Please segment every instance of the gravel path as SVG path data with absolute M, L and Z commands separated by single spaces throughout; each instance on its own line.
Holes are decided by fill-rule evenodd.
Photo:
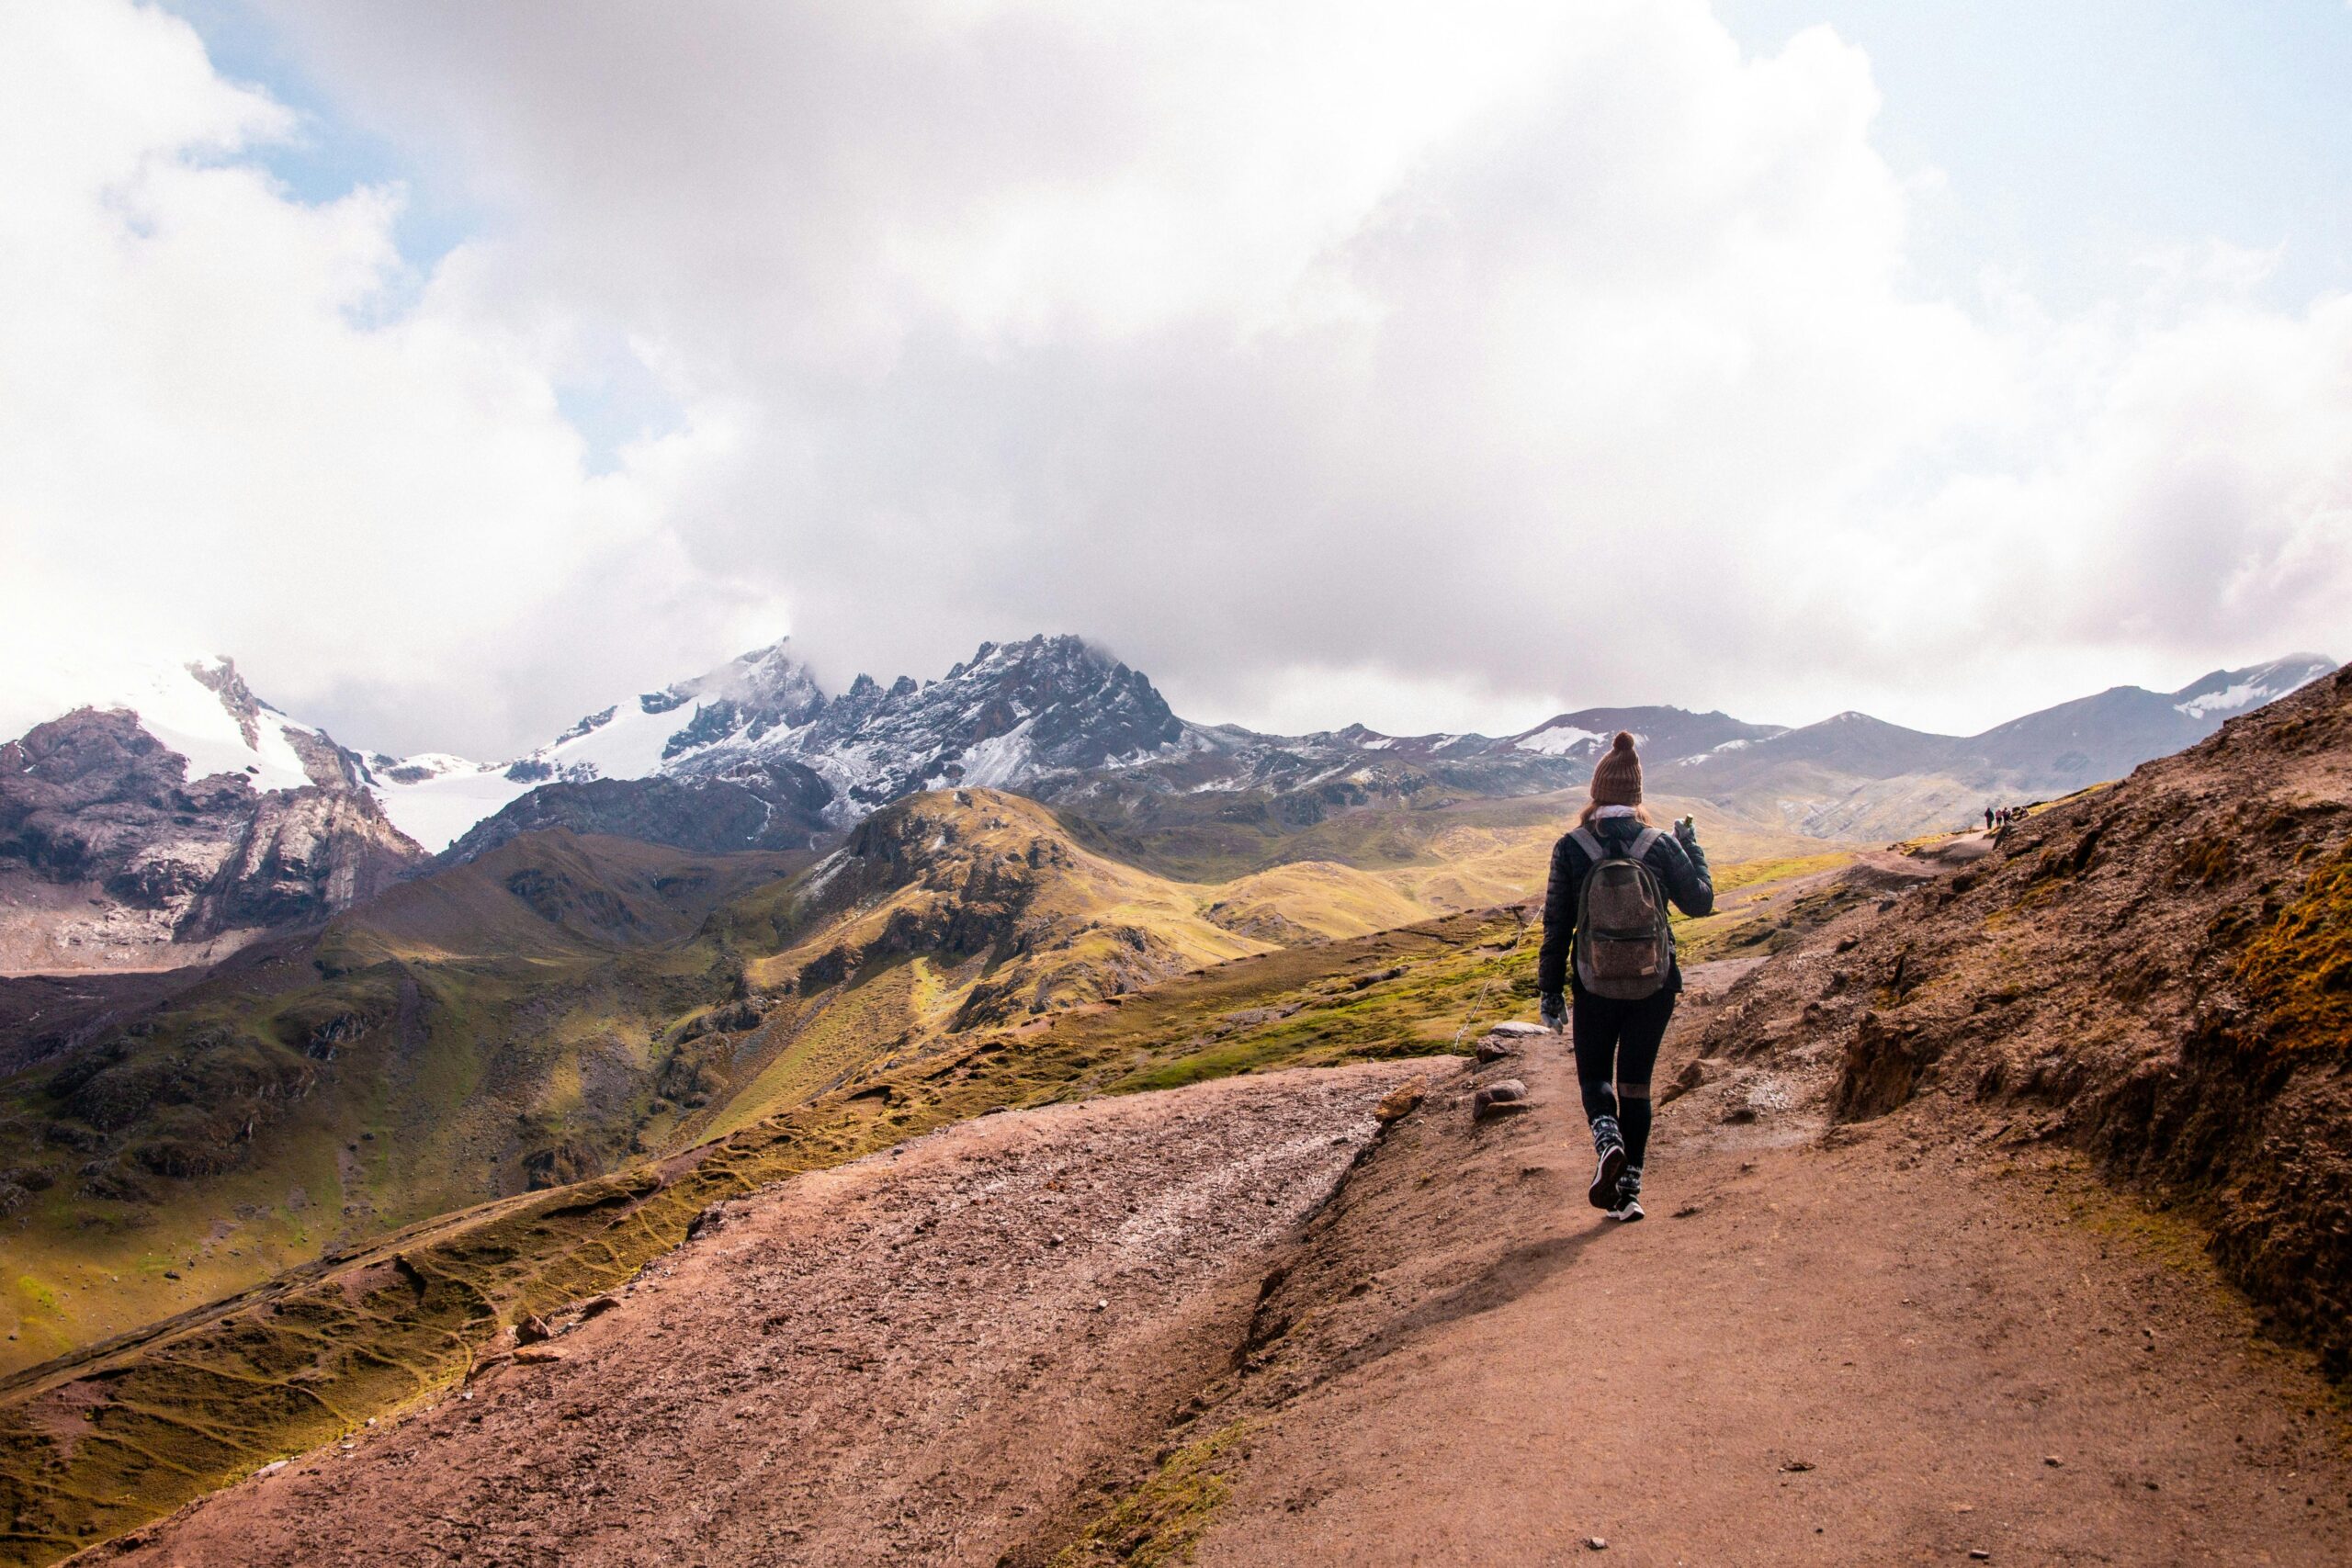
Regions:
M 111 1561 L 165 1563 L 490 1562 L 525 1564 L 991 1562 L 1051 1526 L 1093 1470 L 1146 1447 L 1183 1400 L 1229 1360 L 1270 1254 L 1328 1194 L 1374 1132 L 1373 1106 L 1426 1062 L 1270 1075 L 967 1122 L 848 1168 L 801 1178 L 726 1209 L 714 1227 L 646 1274 L 607 1311 L 543 1347 L 560 1359 L 501 1366 L 435 1407 L 207 1499 L 101 1551 Z

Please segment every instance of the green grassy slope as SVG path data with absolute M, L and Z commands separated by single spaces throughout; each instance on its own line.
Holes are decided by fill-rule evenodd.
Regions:
M 1464 797 L 1434 788 L 1406 805 L 1380 804 L 1331 813 L 1302 826 L 1284 820 L 1272 801 L 1252 795 L 1209 795 L 1158 798 L 1125 816 L 1105 815 L 1089 805 L 1064 806 L 1057 812 L 1072 837 L 1091 850 L 1177 880 L 1218 885 L 1299 863 L 1325 862 L 1367 874 L 1432 914 L 1492 906 L 1540 896 L 1551 847 L 1589 798 L 1582 789 L 1502 799 Z M 1814 856 L 1835 848 L 1725 802 L 1660 795 L 1648 804 L 1659 822 L 1694 814 L 1710 853 L 1719 862 Z
M 626 1160 L 664 1121 L 653 1083 L 662 1030 L 684 1011 L 729 996 L 741 973 L 725 942 L 695 934 L 722 899 L 798 869 L 806 856 L 695 857 L 631 842 L 553 833 L 519 840 L 480 862 L 407 885 L 336 921 L 313 942 L 238 963 L 77 1052 L 0 1080 L 0 1317 L 9 1335 L 0 1366 L 19 1365 L 196 1303 L 398 1224 L 509 1190 L 574 1178 Z

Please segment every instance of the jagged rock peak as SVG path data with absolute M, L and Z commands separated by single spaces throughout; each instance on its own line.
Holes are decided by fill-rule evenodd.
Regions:
M 224 710 L 237 722 L 248 748 L 258 748 L 260 741 L 260 720 L 264 711 L 276 711 L 254 695 L 229 656 L 219 655 L 209 663 L 200 660 L 186 664 L 187 672 L 200 685 L 217 694 Z
M 693 705 L 708 707 L 726 703 L 749 720 L 763 719 L 768 727 L 804 725 L 826 705 L 830 700 L 805 664 L 791 656 L 788 637 L 771 646 L 747 652 L 706 674 L 639 696 L 639 704 L 645 714 L 660 714 Z

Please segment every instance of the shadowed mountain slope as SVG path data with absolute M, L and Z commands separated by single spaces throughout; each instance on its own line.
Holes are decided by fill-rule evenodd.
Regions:
M 697 858 L 626 840 L 542 833 L 480 860 L 399 886 L 311 936 L 272 939 L 147 1007 L 119 1010 L 60 1038 L 31 1019 L 13 1052 L 24 1065 L 0 1083 L 0 1256 L 7 1280 L 8 1362 L 18 1363 L 129 1326 L 390 1227 L 457 1205 L 604 1168 L 677 1118 L 659 1105 L 660 1030 L 740 987 L 741 963 L 697 931 L 720 901 L 805 865 L 806 856 Z

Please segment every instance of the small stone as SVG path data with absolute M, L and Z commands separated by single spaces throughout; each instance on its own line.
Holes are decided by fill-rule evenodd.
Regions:
M 2059 1455 L 2045 1455 L 2043 1461 L 2046 1467 L 2058 1468 L 2063 1467 L 2064 1461 Z
M 1482 1120 L 1528 1109 L 1526 1087 L 1522 1081 L 1514 1078 L 1502 1080 L 1477 1089 L 1473 1100 L 1474 1119 Z
M 1811 1472 L 1816 1467 L 1811 1462 L 1801 1459 L 1792 1459 L 1784 1462 L 1781 1468 L 1783 1472 L 1797 1473 Z
M 1587 1537 L 1586 1545 L 1589 1551 L 1606 1551 L 1608 1544 L 1607 1540 L 1598 1536 Z
M 551 1330 L 544 1319 L 537 1314 L 528 1314 L 514 1325 L 514 1336 L 517 1345 L 528 1345 L 543 1342 L 551 1337 Z
M 1047 1245 L 1052 1247 L 1058 1247 L 1064 1245 L 1066 1237 L 1061 1234 L 1056 1233 L 1049 1235 Z
M 1990 1561 L 1992 1553 L 1987 1550 L 1980 1549 L 1972 1549 L 1968 1554 L 1971 1561 Z
M 1541 1024 L 1519 1021 L 1509 1021 L 1493 1025 L 1487 1032 L 1491 1036 L 1502 1036 L 1519 1039 L 1523 1039 L 1550 1032 Z
M 1732 1066 L 1726 1059 L 1719 1057 L 1703 1057 L 1691 1060 L 1683 1066 L 1674 1080 L 1675 1085 L 1686 1092 L 1718 1081 L 1728 1076 Z
M 1098 1299 L 1094 1305 L 1093 1310 L 1097 1312 L 1102 1312 L 1107 1310 L 1108 1303 L 1107 1299 Z
M 518 1348 L 514 1354 L 512 1359 L 518 1364 L 547 1364 L 563 1360 L 564 1351 L 550 1346 L 543 1345 L 533 1345 Z
M 1385 1125 L 1398 1121 L 1419 1107 L 1426 1097 L 1428 1087 L 1426 1077 L 1416 1077 L 1392 1089 L 1379 1101 L 1374 1112 L 1376 1120 Z
M 1517 1046 L 1512 1039 L 1491 1036 L 1478 1041 L 1476 1050 L 1476 1060 L 1483 1065 L 1505 1058 L 1516 1054 Z

